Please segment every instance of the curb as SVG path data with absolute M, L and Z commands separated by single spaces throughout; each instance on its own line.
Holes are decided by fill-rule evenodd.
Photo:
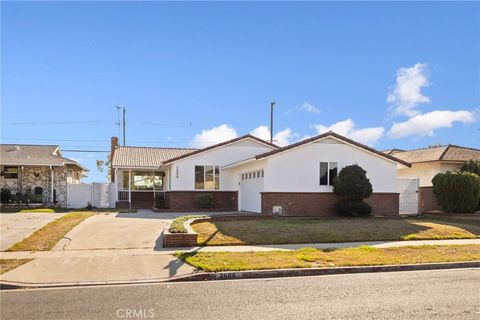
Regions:
M 174 278 L 170 278 L 165 282 L 201 281 L 216 280 L 231 280 L 250 279 L 267 278 L 290 277 L 313 276 L 327 275 L 346 274 L 384 272 L 407 271 L 441 270 L 446 269 L 480 268 L 480 261 L 472 261 L 470 262 L 436 263 L 422 264 L 391 265 L 377 266 L 345 267 L 319 268 L 280 269 L 257 270 L 245 271 L 219 272 L 201 272 L 189 275 L 181 276 Z
M 351 267 L 313 268 L 283 269 L 254 270 L 248 271 L 216 272 L 199 272 L 188 275 L 180 276 L 176 276 L 169 278 L 143 280 L 119 281 L 76 282 L 54 283 L 29 283 L 10 281 L 0 281 L 0 290 L 30 289 L 45 288 L 51 288 L 84 287 L 124 285 L 145 284 L 152 284 L 176 282 L 224 280 L 258 279 L 263 278 L 297 277 L 329 275 L 344 274 L 368 273 L 381 272 L 414 271 L 456 269 L 473 268 L 480 268 L 480 261 L 471 261 L 469 262 L 437 263 L 423 264 L 395 265 L 373 266 Z

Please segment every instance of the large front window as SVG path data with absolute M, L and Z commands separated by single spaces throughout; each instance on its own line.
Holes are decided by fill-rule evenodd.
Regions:
M 4 169 L 4 178 L 7 179 L 18 179 L 18 167 L 14 166 L 5 166 Z
M 164 173 L 157 171 L 131 171 L 131 180 L 128 171 L 123 171 L 123 189 L 129 189 L 129 181 L 130 183 L 131 190 L 155 190 L 153 189 L 159 190 L 163 189 L 163 179 Z
M 219 190 L 219 185 L 220 177 L 219 166 L 195 166 L 195 189 L 204 190 Z

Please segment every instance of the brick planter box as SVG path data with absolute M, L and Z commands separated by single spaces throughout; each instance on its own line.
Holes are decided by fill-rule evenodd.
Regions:
M 190 226 L 190 223 L 196 219 L 191 219 L 185 222 L 184 221 L 184 226 L 187 231 L 186 233 L 170 233 L 167 227 L 164 231 L 163 238 L 163 247 L 192 247 L 197 246 L 197 235 Z

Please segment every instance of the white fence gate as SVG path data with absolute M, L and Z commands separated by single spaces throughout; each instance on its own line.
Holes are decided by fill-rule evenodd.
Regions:
M 399 193 L 399 208 L 400 214 L 419 214 L 419 178 L 397 178 L 397 189 Z
M 115 185 L 113 184 L 89 183 L 91 184 L 67 184 L 67 208 L 81 208 L 85 207 L 90 203 L 93 207 L 102 208 L 111 208 L 115 207 L 115 192 L 110 185 Z M 114 195 L 110 195 L 111 192 Z

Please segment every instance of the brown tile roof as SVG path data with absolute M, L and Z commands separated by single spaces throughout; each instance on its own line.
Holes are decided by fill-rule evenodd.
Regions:
M 413 163 L 435 161 L 460 161 L 462 162 L 472 160 L 476 160 L 480 161 L 480 150 L 478 149 L 464 147 L 453 145 L 448 145 L 444 146 L 438 146 L 419 149 L 408 151 L 403 151 L 394 153 L 397 158 Z
M 115 149 L 112 163 L 113 167 L 146 168 L 159 168 L 166 160 L 194 152 L 197 149 L 185 148 L 167 148 L 145 147 L 120 146 Z
M 236 138 L 219 143 L 205 148 L 196 150 L 190 153 L 179 156 L 168 160 L 163 163 L 169 163 L 186 157 L 200 153 L 216 148 L 229 144 L 242 140 L 249 138 L 270 146 L 274 148 L 280 148 L 276 145 L 259 138 L 249 134 L 248 134 Z
M 406 166 L 410 167 L 411 165 L 410 163 L 400 159 L 372 148 L 350 139 L 331 131 L 324 133 L 298 142 L 272 151 L 261 154 L 256 156 L 256 159 L 264 158 L 296 147 L 330 136 L 336 138 L 345 142 L 356 146 L 376 154 L 381 157 L 400 163 Z
M 33 165 L 50 166 L 48 165 L 57 166 L 63 166 L 67 164 L 75 165 L 84 170 L 87 170 L 77 162 L 73 160 L 62 157 L 58 145 L 37 145 L 15 144 L 0 144 L 0 164 L 5 165 L 27 165 L 35 166 Z

